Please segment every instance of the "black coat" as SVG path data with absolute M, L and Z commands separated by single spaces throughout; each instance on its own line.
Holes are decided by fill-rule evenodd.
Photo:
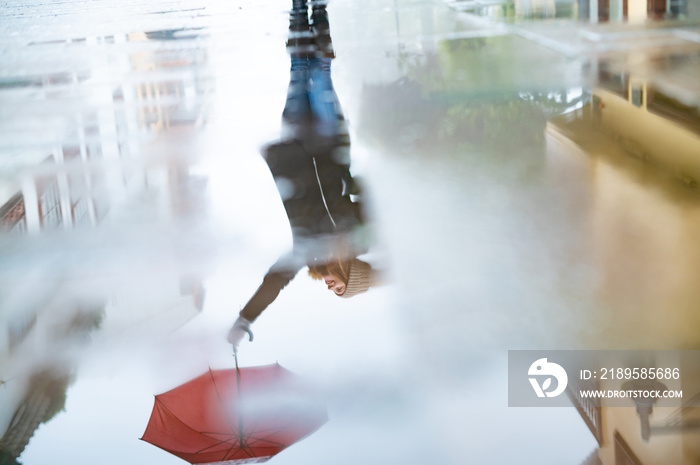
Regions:
M 277 185 L 291 226 L 296 249 L 300 246 L 300 242 L 312 241 L 328 235 L 337 235 L 350 231 L 362 223 L 359 205 L 350 199 L 353 182 L 349 169 L 349 160 L 346 164 L 347 148 L 340 139 L 334 138 L 324 143 L 316 139 L 314 145 L 310 146 L 297 139 L 274 144 L 267 147 L 264 156 Z
M 349 162 L 347 136 L 337 136 L 329 139 L 312 138 L 313 143 L 295 139 L 272 144 L 264 149 L 264 157 L 274 178 L 288 217 L 293 237 L 293 251 L 278 260 L 270 269 L 259 288 L 239 314 L 248 320 L 253 322 L 266 307 L 273 302 L 280 292 L 294 277 L 302 267 L 326 263 L 336 244 L 341 241 L 352 250 L 353 257 L 367 251 L 354 237 L 364 222 L 360 204 L 352 201 L 349 194 L 355 193 L 355 186 L 349 170 Z

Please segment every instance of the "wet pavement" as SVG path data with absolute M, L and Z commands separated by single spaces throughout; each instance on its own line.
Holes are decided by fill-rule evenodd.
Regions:
M 369 247 L 357 255 L 375 270 L 370 290 L 351 299 L 339 299 L 301 270 L 251 327 L 256 339 L 239 343 L 239 361 L 243 367 L 278 363 L 306 379 L 327 406 L 329 423 L 272 459 L 272 463 L 603 464 L 687 465 L 700 463 L 697 395 L 700 391 L 700 366 L 686 369 L 682 410 L 662 404 L 654 408 L 651 440 L 643 441 L 636 409 L 572 403 L 580 408 L 508 408 L 507 351 L 519 349 L 700 349 L 700 291 L 696 284 L 700 269 L 700 4 L 696 0 L 661 2 L 450 2 L 333 0 L 328 7 L 333 42 L 332 79 L 345 119 L 332 151 L 333 168 L 348 168 L 338 149 L 349 133 L 352 177 L 363 190 L 346 197 L 364 208 L 364 225 L 347 229 Z M 211 2 L 195 1 L 6 2 L 0 8 L 0 448 L 2 463 L 185 463 L 141 440 L 153 407 L 154 397 L 208 371 L 234 367 L 227 332 L 275 262 L 300 241 L 287 219 L 299 186 L 280 179 L 265 148 L 289 129 L 280 123 L 289 86 L 288 2 Z M 323 196 L 323 170 L 314 158 L 315 178 L 334 227 L 330 198 Z

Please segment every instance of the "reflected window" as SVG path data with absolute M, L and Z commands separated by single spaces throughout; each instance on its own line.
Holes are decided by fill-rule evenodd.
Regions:
M 700 134 L 700 112 L 697 107 L 691 107 L 655 89 L 651 88 L 648 93 L 647 100 L 647 110 L 658 115 L 675 122 L 692 131 L 697 134 Z
M 628 96 L 627 88 L 629 84 L 628 79 L 623 73 L 614 73 L 604 69 L 599 70 L 599 83 L 602 88 L 619 96 L 627 100 Z
M 24 198 L 20 192 L 18 192 L 4 204 L 0 208 L 0 230 L 15 233 L 21 233 L 26 231 L 26 219 Z
M 641 107 L 643 103 L 643 88 L 640 86 L 636 86 L 631 88 L 630 99 L 631 103 L 637 107 Z

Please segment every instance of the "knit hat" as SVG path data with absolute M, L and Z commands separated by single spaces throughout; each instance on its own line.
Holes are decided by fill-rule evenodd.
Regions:
M 354 259 L 350 261 L 349 277 L 345 292 L 339 297 L 349 298 L 365 292 L 373 285 L 372 274 L 372 268 L 369 264 L 358 259 Z

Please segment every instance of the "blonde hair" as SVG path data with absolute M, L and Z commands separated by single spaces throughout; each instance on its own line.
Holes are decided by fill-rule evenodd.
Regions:
M 317 265 L 309 266 L 308 275 L 315 280 L 323 280 L 323 275 L 334 274 L 342 279 L 343 283 L 347 285 L 349 280 L 351 265 L 356 256 L 351 250 L 348 243 L 342 238 L 338 238 L 329 248 L 325 262 Z
M 315 280 L 322 280 L 324 275 L 334 274 L 341 278 L 343 282 L 347 285 L 349 280 L 350 266 L 350 260 L 336 260 L 323 264 L 310 266 L 308 272 L 310 277 Z

